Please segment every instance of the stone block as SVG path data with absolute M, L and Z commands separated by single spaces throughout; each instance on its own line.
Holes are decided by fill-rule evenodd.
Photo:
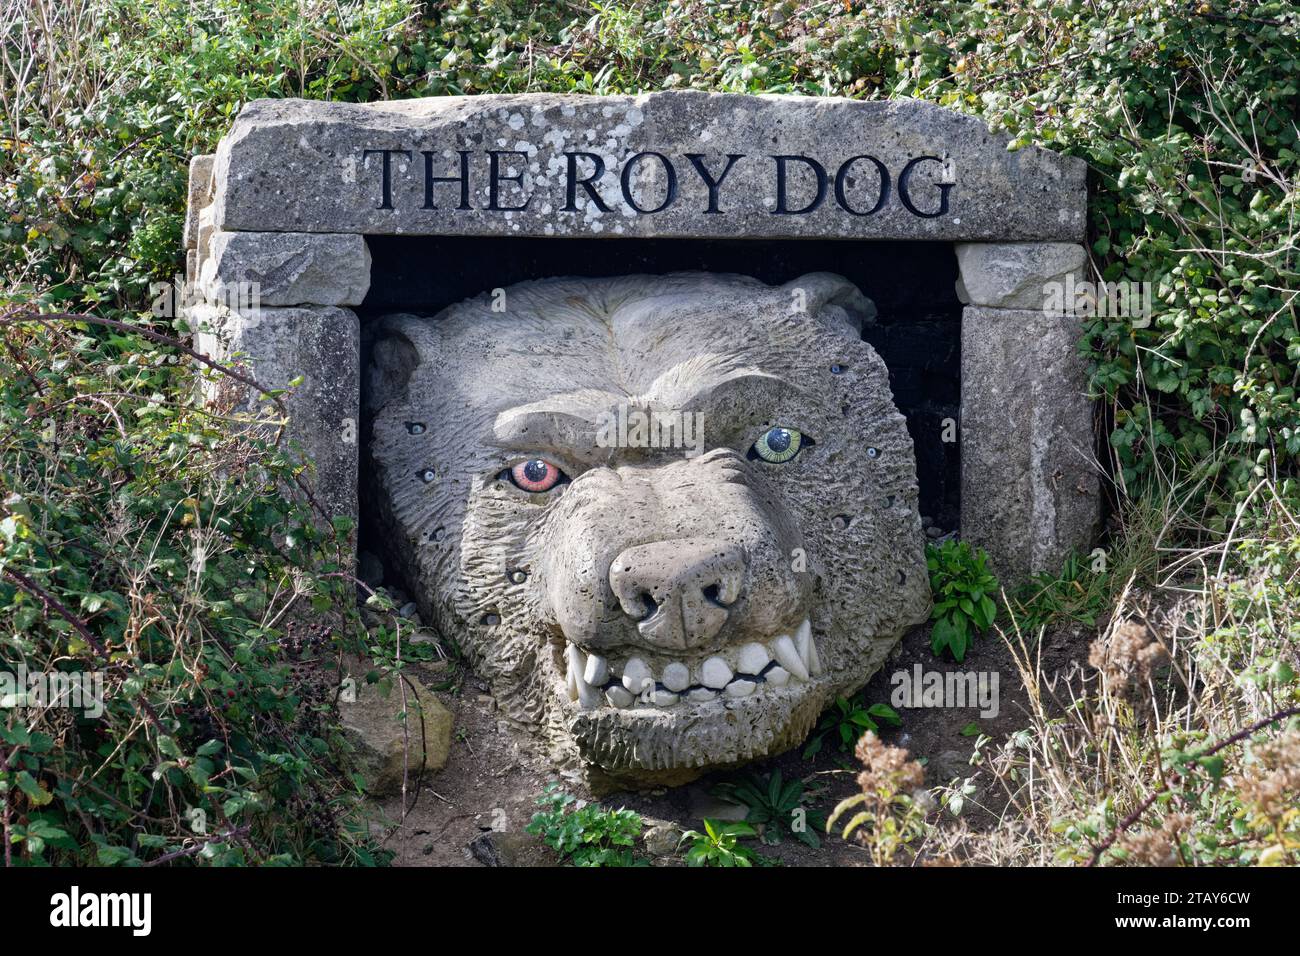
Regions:
M 200 275 L 204 293 L 211 300 L 221 299 L 223 289 L 243 283 L 254 283 L 261 306 L 318 305 L 360 305 L 369 287 L 371 257 L 364 238 L 358 235 L 314 234 L 275 232 L 228 232 L 217 230 L 209 237 L 207 257 Z
M 1037 148 L 1007 151 L 1008 136 L 991 132 L 979 119 L 909 98 L 877 101 L 672 91 L 633 96 L 519 95 L 444 97 L 360 104 L 285 99 L 253 101 L 244 108 L 218 150 L 215 168 L 217 223 L 224 230 L 380 234 L 735 238 L 875 238 L 949 240 L 1078 240 L 1085 230 L 1085 162 Z
M 1094 450 L 1092 403 L 1086 393 L 1086 368 L 1076 349 L 1082 333 L 1078 318 L 1045 315 L 1038 311 L 998 310 L 970 307 L 964 309 L 962 334 L 961 485 L 961 531 L 964 539 L 989 551 L 992 566 L 1004 585 L 1014 585 L 1040 570 L 1055 573 L 1070 550 L 1088 551 L 1096 533 L 1100 512 L 1100 470 Z
M 959 243 L 955 246 L 960 272 L 958 295 L 965 304 L 990 308 L 1050 311 L 1051 295 L 1045 287 L 1050 283 L 1058 283 L 1062 289 L 1069 275 L 1078 283 L 1086 261 L 1086 251 L 1080 244 L 1060 242 L 998 242 L 994 243 Z M 1056 302 L 1064 301 L 1059 295 Z

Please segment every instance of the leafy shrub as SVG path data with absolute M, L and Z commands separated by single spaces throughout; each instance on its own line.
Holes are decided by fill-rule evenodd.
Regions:
M 296 469 L 264 433 L 202 408 L 193 391 L 178 387 L 194 374 L 178 350 L 119 329 L 98 337 L 86 323 L 20 321 L 0 316 L 0 600 L 0 671 L 14 676 L 11 699 L 0 701 L 0 787 L 5 860 L 14 863 L 126 864 L 181 859 L 215 863 L 375 862 L 378 857 L 350 832 L 356 789 L 342 773 L 328 685 L 298 673 L 295 662 L 331 652 L 343 632 L 301 613 L 348 605 L 351 584 L 336 574 L 348 527 L 324 533 L 300 494 Z M 29 695 L 23 676 L 101 682 L 103 708 L 57 706 L 44 691 Z
M 959 663 L 976 636 L 991 627 L 996 616 L 997 606 L 990 595 L 998 593 L 999 582 L 986 568 L 987 557 L 982 551 L 974 552 L 966 541 L 957 542 L 950 539 L 937 546 L 928 544 L 926 559 L 934 601 L 931 618 L 934 623 L 931 634 L 931 647 L 934 654 L 941 655 L 946 648 Z
M 639 814 L 626 809 L 606 810 L 597 804 L 581 802 L 571 795 L 561 791 L 558 783 L 549 783 L 535 803 L 543 809 L 536 812 L 526 829 L 528 833 L 541 836 L 546 844 L 573 865 L 587 867 L 609 866 L 620 867 L 648 865 L 647 861 L 634 856 L 632 849 L 644 826 Z

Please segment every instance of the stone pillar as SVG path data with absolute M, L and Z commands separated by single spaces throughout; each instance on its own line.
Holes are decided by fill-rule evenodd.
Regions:
M 962 336 L 961 459 L 961 532 L 964 539 L 989 552 L 991 565 L 1005 585 L 1013 585 L 1040 571 L 1056 573 L 1069 552 L 1090 550 L 1100 518 L 1100 469 L 1094 450 L 1093 405 L 1087 395 L 1086 366 L 1078 350 L 1082 329 L 1080 319 L 1061 310 L 1064 296 L 1050 297 L 1051 283 L 1065 283 L 1068 274 L 1079 280 L 1087 255 L 1081 246 L 1069 243 L 974 243 L 956 245 L 960 274 L 958 292 L 964 302 Z
M 212 333 L 203 333 L 203 344 L 209 346 L 208 354 L 234 360 L 266 389 L 290 389 L 283 400 L 290 418 L 286 431 L 291 452 L 309 467 L 305 476 L 316 502 L 325 510 L 324 521 L 343 516 L 355 522 L 357 514 L 360 372 L 360 334 L 358 317 L 352 310 L 335 307 L 268 308 L 239 312 L 213 306 L 206 313 Z M 238 406 L 247 412 L 267 405 L 271 400 L 250 390 L 231 378 L 219 380 L 213 398 L 235 397 Z
M 237 361 L 264 388 L 289 390 L 284 402 L 290 418 L 286 432 L 290 449 L 307 467 L 307 480 L 317 504 L 325 511 L 323 524 L 342 517 L 356 523 L 360 420 L 360 332 L 358 315 L 348 307 L 361 304 L 369 288 L 371 259 L 364 238 L 358 235 L 263 232 L 229 232 L 212 228 L 209 209 L 191 209 L 185 236 L 193 236 L 194 277 L 205 303 L 189 311 L 198 350 L 212 357 Z M 270 401 L 227 377 L 214 383 L 210 399 L 234 398 L 238 407 L 250 412 Z

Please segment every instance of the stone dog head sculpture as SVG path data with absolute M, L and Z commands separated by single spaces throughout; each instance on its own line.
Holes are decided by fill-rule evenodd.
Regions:
M 425 615 L 469 654 L 508 718 L 544 735 L 560 756 L 578 757 L 593 776 L 628 783 L 680 783 L 708 768 L 773 754 L 801 742 L 828 702 L 863 685 L 907 627 L 926 618 L 929 602 L 912 443 L 891 396 L 885 365 L 859 334 L 875 309 L 848 280 L 819 272 L 776 287 L 736 275 L 684 274 L 527 282 L 452 306 L 434 319 L 389 315 L 380 326 L 368 385 L 376 497 L 392 550 Z

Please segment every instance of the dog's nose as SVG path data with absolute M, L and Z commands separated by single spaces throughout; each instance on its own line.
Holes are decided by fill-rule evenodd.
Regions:
M 737 544 L 714 538 L 685 538 L 640 545 L 625 550 L 611 563 L 609 580 L 624 612 L 637 621 L 638 631 L 648 643 L 667 648 L 682 649 L 702 644 L 717 634 L 728 618 L 728 608 L 741 597 L 747 562 L 744 550 Z

